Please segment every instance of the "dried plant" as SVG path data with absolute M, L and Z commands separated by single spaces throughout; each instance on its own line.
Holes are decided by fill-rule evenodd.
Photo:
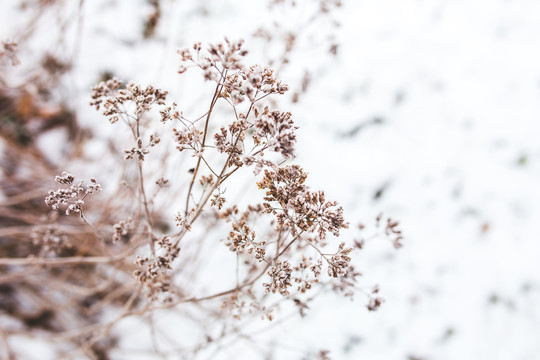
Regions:
M 179 50 L 179 72 L 200 71 L 201 78 L 214 86 L 205 106 L 192 116 L 179 105 L 182 99 L 171 99 L 167 91 L 111 78 L 94 86 L 90 104 L 107 119 L 115 134 L 110 149 L 117 150 L 118 172 L 104 175 L 97 164 L 86 164 L 83 173 L 70 174 L 47 161 L 33 145 L 33 134 L 28 127 L 0 129 L 6 146 L 2 160 L 2 203 L 0 207 L 0 319 L 1 358 L 14 358 L 18 350 L 10 345 L 11 336 L 43 339 L 56 351 L 55 358 L 106 359 L 128 354 L 123 332 L 116 330 L 123 322 L 132 321 L 150 334 L 153 355 L 165 358 L 172 356 L 190 359 L 220 351 L 244 333 L 246 326 L 260 318 L 279 322 L 280 309 L 289 305 L 302 316 L 307 316 L 310 302 L 327 290 L 351 297 L 358 291 L 367 295 L 366 308 L 376 310 L 383 302 L 377 287 L 366 293 L 359 285 L 360 274 L 351 263 L 355 252 L 363 248 L 365 241 L 336 241 L 348 224 L 339 205 L 307 186 L 308 173 L 294 162 L 297 129 L 292 113 L 276 108 L 271 98 L 287 94 L 288 88 L 270 67 L 245 65 L 244 41 L 227 41 L 213 45 L 194 44 L 191 48 Z M 193 338 L 169 339 L 154 319 L 165 314 L 184 323 L 192 323 Z M 70 65 L 50 56 L 41 66 L 54 79 L 70 69 Z M 160 15 L 160 1 L 149 1 L 154 9 L 145 26 L 145 37 L 153 37 Z M 0 56 L 1 65 L 17 65 L 16 43 L 4 43 Z M 383 231 L 398 249 L 403 238 L 396 221 L 388 219 Z M 26 118 L 11 105 L 20 93 L 10 94 L 0 112 L 1 118 Z M 235 194 L 242 191 L 246 181 L 254 185 L 250 203 L 235 200 Z M 80 139 L 81 132 L 72 116 L 64 116 L 62 124 Z M 59 118 L 65 111 L 44 114 L 40 101 L 31 116 Z M 322 14 L 340 3 L 336 1 L 320 1 Z M 316 350 L 311 358 L 330 359 L 328 350 Z M 294 47 L 287 45 L 285 59 Z M 27 137 L 13 135 L 22 130 Z M 376 219 L 379 228 L 383 216 Z
M 89 358 L 106 358 L 120 340 L 114 330 L 116 324 L 129 317 L 144 317 L 158 310 L 196 306 L 200 321 L 207 323 L 219 318 L 225 324 L 230 317 L 243 321 L 251 320 L 254 315 L 273 320 L 279 303 L 290 301 L 304 317 L 309 303 L 322 288 L 352 296 L 357 289 L 358 274 L 351 265 L 352 252 L 363 247 L 359 241 L 349 246 L 333 241 L 348 224 L 338 203 L 326 200 L 324 192 L 311 190 L 306 184 L 307 174 L 298 164 L 287 164 L 294 158 L 297 129 L 290 113 L 268 108 L 266 97 L 284 94 L 288 89 L 269 68 L 244 65 L 243 41 L 220 43 L 206 47 L 200 44 L 179 51 L 181 62 L 179 73 L 198 67 L 204 79 L 216 85 L 204 115 L 192 119 L 185 116 L 176 103 L 169 101 L 167 92 L 150 86 L 144 87 L 129 82 L 125 87 L 116 77 L 93 87 L 91 104 L 105 116 L 113 126 L 122 126 L 132 139 L 123 151 L 125 161 L 133 167 L 137 176 L 122 180 L 120 191 L 127 195 L 96 196 L 103 188 L 92 178 L 88 185 L 65 172 L 55 178 L 61 187 L 50 191 L 44 202 L 52 211 L 40 220 L 20 218 L 4 229 L 0 267 L 4 270 L 2 303 L 10 304 L 10 317 L 24 320 L 19 331 L 41 328 L 50 332 L 49 341 L 58 343 L 59 356 L 82 350 Z M 206 256 L 202 247 L 207 243 L 219 248 L 223 258 L 229 251 L 237 265 L 228 276 L 229 288 L 203 294 L 190 280 L 189 273 L 197 275 L 197 267 Z M 188 176 L 167 179 L 154 176 L 145 169 L 157 149 L 164 146 L 170 160 L 179 155 L 189 164 Z M 261 201 L 243 207 L 229 202 L 223 191 L 225 184 L 239 182 L 238 176 L 253 178 L 261 192 Z M 210 340 L 181 349 L 183 356 L 194 356 L 205 349 L 222 346 L 215 338 L 225 339 L 235 333 L 230 329 L 216 336 L 216 329 L 208 329 Z M 13 303 L 13 299 L 25 298 L 27 292 L 44 292 L 34 282 L 41 280 L 50 295 L 33 303 L 33 314 Z M 160 198 L 172 197 L 177 208 L 176 228 L 171 228 L 159 206 Z M 401 235 L 396 222 L 388 219 L 386 234 L 395 234 L 394 245 L 400 245 Z M 382 304 L 382 298 L 370 294 L 367 309 L 374 310 Z M 217 115 L 218 102 L 228 106 Z M 104 316 L 104 312 L 116 309 L 112 318 Z M 30 235 L 24 232 L 28 225 L 35 227 Z M 238 170 L 251 167 L 253 175 Z M 212 279 L 201 279 L 214 287 Z M 321 358 L 327 358 L 327 352 L 321 351 Z M 187 191 L 182 197 L 176 189 Z M 66 340 L 76 347 L 66 347 Z M 172 161 L 161 166 L 172 167 Z M 167 136 L 171 141 L 160 141 Z M 102 214 L 93 214 L 99 208 Z

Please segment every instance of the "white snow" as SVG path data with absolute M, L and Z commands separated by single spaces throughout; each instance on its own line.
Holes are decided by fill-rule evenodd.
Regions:
M 314 302 L 306 319 L 296 317 L 272 327 L 259 341 L 276 340 L 279 359 L 298 359 L 306 348 L 328 348 L 334 359 L 408 359 L 409 355 L 423 359 L 537 359 L 540 352 L 540 239 L 537 221 L 540 217 L 540 20 L 540 2 L 528 0 L 455 0 L 451 1 L 385 0 L 373 1 L 345 0 L 343 8 L 333 14 L 342 26 L 336 30 L 340 45 L 337 58 L 332 58 L 303 39 L 284 77 L 296 82 L 304 68 L 312 70 L 312 86 L 298 104 L 281 104 L 290 108 L 299 127 L 298 161 L 308 172 L 310 185 L 342 203 L 352 227 L 344 237 L 359 237 L 355 226 L 359 221 L 371 226 L 380 211 L 400 221 L 405 235 L 404 247 L 398 251 L 382 240 L 369 243 L 357 261 L 367 288 L 379 283 L 385 302 L 378 312 L 368 313 L 361 295 L 353 303 L 330 295 Z M 96 112 L 85 110 L 90 86 L 97 81 L 99 71 L 110 70 L 127 79 L 148 83 L 153 82 L 179 97 L 180 106 L 196 103 L 197 98 L 189 82 L 175 74 L 177 63 L 176 49 L 200 41 L 245 37 L 255 50 L 252 56 L 261 62 L 263 45 L 249 36 L 269 15 L 264 2 L 227 1 L 164 1 L 165 10 L 157 41 L 138 44 L 144 8 L 127 1 L 85 1 L 83 26 L 73 90 L 85 126 L 95 123 L 106 125 Z M 260 351 L 240 353 L 222 353 L 220 358 L 253 359 Z M 18 28 L 1 24 L 0 39 L 15 37 Z M 388 185 L 379 200 L 373 200 L 373 195 L 384 184 Z M 332 29 L 325 25 L 320 30 L 322 36 Z M 299 7 L 308 1 L 297 1 Z

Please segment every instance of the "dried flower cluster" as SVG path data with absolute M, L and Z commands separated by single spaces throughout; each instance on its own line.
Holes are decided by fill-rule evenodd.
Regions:
M 61 229 L 56 225 L 45 225 L 47 226 L 35 227 L 32 233 L 33 244 L 40 247 L 42 255 L 49 254 L 56 255 L 60 254 L 62 250 L 69 246 L 69 239 L 67 234 L 63 233 Z
M 138 85 L 131 82 L 127 84 L 126 88 L 122 90 L 122 84 L 118 79 L 114 78 L 105 82 L 101 82 L 92 89 L 92 98 L 93 100 L 90 104 L 98 110 L 103 106 L 103 115 L 108 116 L 110 123 L 116 123 L 119 119 L 121 115 L 125 115 L 125 120 L 132 117 L 127 107 L 132 103 L 135 107 L 133 113 L 135 120 L 139 119 L 141 115 L 149 111 L 154 104 L 163 105 L 166 97 L 167 93 L 148 85 L 144 90 Z
M 164 236 L 155 243 L 158 245 L 157 254 L 152 257 L 137 257 L 136 264 L 145 269 L 143 270 L 136 270 L 134 274 L 142 284 L 148 287 L 150 296 L 153 300 L 157 300 L 159 294 L 169 293 L 171 283 L 172 263 L 178 256 L 180 249 L 174 246 L 168 236 Z M 168 301 L 172 301 L 170 293 L 165 300 Z
M 317 232 L 319 240 L 324 240 L 328 231 L 335 236 L 339 236 L 340 229 L 347 228 L 348 224 L 344 221 L 342 208 L 337 206 L 336 202 L 325 200 L 324 191 L 313 192 L 304 184 L 307 176 L 298 165 L 282 167 L 276 171 L 265 171 L 265 175 L 262 181 L 258 183 L 260 189 L 267 189 L 264 206 L 267 212 L 276 215 L 280 227 L 289 228 L 294 236 L 299 232 Z M 278 208 L 273 207 L 273 203 L 277 203 Z
M 270 292 L 274 293 L 278 292 L 282 295 L 286 296 L 290 294 L 288 288 L 293 285 L 291 281 L 293 271 L 289 262 L 286 260 L 284 261 L 276 261 L 271 267 L 268 273 L 271 279 L 271 283 L 265 283 L 263 284 L 266 290 L 266 292 Z
M 331 258 L 328 262 L 329 262 L 328 274 L 335 278 L 346 275 L 351 259 L 349 255 L 352 252 L 353 248 L 345 248 L 345 243 L 341 243 L 338 248 L 338 251 L 334 254 L 333 254 Z
M 13 67 L 17 65 L 21 63 L 20 62 L 16 55 L 17 49 L 17 43 L 11 41 L 1 42 L 0 55 L 0 61 L 4 58 L 8 59 Z
M 398 228 L 399 222 L 392 219 L 389 216 L 384 224 L 384 233 L 392 242 L 394 247 L 397 249 L 401 248 L 403 246 L 402 242 L 403 238 L 402 231 Z M 376 224 L 377 228 L 383 227 L 382 226 L 381 222 L 383 215 L 382 213 L 377 216 L 376 220 Z
M 45 198 L 45 203 L 53 209 L 58 210 L 62 206 L 66 207 L 65 214 L 69 215 L 72 213 L 79 213 L 82 218 L 83 214 L 83 207 L 85 198 L 90 194 L 101 191 L 101 186 L 97 183 L 95 179 L 90 179 L 90 184 L 85 187 L 83 186 L 84 180 L 81 180 L 78 184 L 74 184 L 74 176 L 65 172 L 63 172 L 61 176 L 56 176 L 55 180 L 59 183 L 64 185 L 68 185 L 69 187 L 49 191 L 49 196 Z
M 121 221 L 113 226 L 114 232 L 113 236 L 112 237 L 112 241 L 114 242 L 118 241 L 124 237 L 128 234 L 132 227 L 132 219 L 130 218 L 125 221 Z
M 237 222 L 232 222 L 232 229 L 230 232 L 225 245 L 229 246 L 229 249 L 239 254 L 245 254 L 252 255 L 260 262 L 265 260 L 266 250 L 266 241 L 258 242 L 255 241 L 255 232 L 250 229 L 246 222 L 246 219 L 242 219 Z

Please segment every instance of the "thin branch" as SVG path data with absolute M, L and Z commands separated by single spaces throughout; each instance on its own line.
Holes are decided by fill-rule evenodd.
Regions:
M 203 149 L 205 146 L 208 129 L 209 122 L 212 112 L 221 92 L 223 86 L 219 81 L 215 90 L 206 119 L 205 124 L 203 135 L 202 145 L 201 149 Z M 197 176 L 201 161 L 201 157 L 199 157 L 195 168 L 193 174 L 192 179 L 189 186 L 185 209 L 185 216 L 187 216 L 189 209 L 189 203 L 192 190 L 195 180 Z M 222 77 L 226 75 L 222 75 Z
M 11 354 L 11 352 L 6 332 L 1 328 L 0 329 L 0 342 L 2 345 L 0 351 L 1 358 L 6 360 L 10 360 L 12 359 Z
M 113 263 L 119 261 L 121 261 L 136 251 L 139 246 L 128 250 L 120 254 L 112 256 L 97 256 L 91 257 L 77 256 L 71 257 L 49 258 L 40 258 L 31 256 L 24 258 L 0 258 L 0 265 L 22 266 L 45 265 L 55 266 L 64 265 L 92 264 L 105 263 Z

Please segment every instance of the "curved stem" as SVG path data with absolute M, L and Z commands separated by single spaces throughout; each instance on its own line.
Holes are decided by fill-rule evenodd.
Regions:
M 206 117 L 201 150 L 204 150 L 208 129 L 209 121 L 214 107 L 218 99 L 220 94 L 223 87 L 221 83 L 221 78 L 216 86 L 209 110 Z M 185 209 L 185 216 L 187 216 L 189 209 L 189 204 L 192 191 L 198 172 L 201 162 L 201 157 L 199 157 L 195 168 L 193 174 L 192 179 L 189 186 Z M 226 75 L 226 70 L 222 76 L 222 80 Z

